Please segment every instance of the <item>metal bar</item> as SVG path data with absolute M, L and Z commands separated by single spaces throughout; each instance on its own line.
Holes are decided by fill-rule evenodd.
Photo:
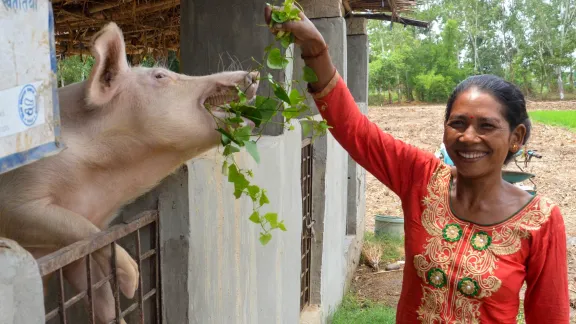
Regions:
M 113 274 L 109 274 L 104 278 L 100 280 L 100 281 L 93 285 L 93 289 L 97 290 L 98 289 L 102 287 L 105 283 L 109 281 L 113 278 Z
M 82 291 L 73 297 L 67 300 L 64 304 L 64 308 L 65 310 L 67 309 L 86 296 L 86 291 Z
M 65 305 L 65 300 L 64 281 L 63 270 L 61 267 L 58 272 L 59 290 L 58 296 L 59 298 L 58 304 L 60 312 L 60 323 L 63 324 L 67 324 L 66 312 Z
M 156 286 L 157 291 L 156 296 L 156 320 L 157 324 L 161 324 L 163 315 L 161 312 L 161 305 L 162 301 L 161 290 L 161 280 L 160 273 L 161 269 L 160 246 L 160 220 L 158 216 L 155 224 L 154 237 L 155 243 L 154 245 L 157 252 L 155 255 L 155 264 L 156 272 L 155 270 Z
M 149 291 L 149 292 L 144 295 L 143 300 L 146 301 L 152 297 L 152 296 L 156 296 L 157 291 L 158 290 L 154 288 Z
M 46 322 L 54 318 L 59 314 L 60 310 L 59 308 L 56 308 L 45 315 L 45 318 Z
M 137 304 L 139 308 L 140 314 L 140 324 L 144 324 L 144 317 L 143 294 L 143 287 L 144 289 L 142 275 L 140 275 L 139 278 L 139 285 L 138 294 L 139 300 Z M 142 269 L 141 248 L 141 243 L 140 230 L 136 230 L 136 260 L 139 269 Z
M 121 313 L 119 295 L 119 290 L 118 277 L 116 259 L 116 242 L 112 242 L 110 245 L 112 254 L 111 261 L 111 265 L 113 276 L 113 294 L 115 303 L 116 321 L 117 324 L 120 324 L 121 318 L 122 320 Z
M 150 250 L 144 253 L 141 257 L 141 261 L 143 261 L 155 255 L 156 251 L 157 250 L 153 249 L 151 250 Z
M 77 242 L 63 248 L 53 253 L 38 259 L 37 261 L 41 276 L 45 276 L 77 260 L 110 244 L 116 240 L 129 234 L 144 226 L 158 220 L 158 210 L 142 212 L 141 217 L 130 223 L 126 224 L 121 224 L 113 226 L 106 230 L 98 233 L 93 236 Z
M 139 302 L 136 302 L 132 304 L 121 313 L 122 318 L 125 318 L 126 316 L 127 315 L 134 311 L 135 309 L 139 308 Z M 141 323 L 145 323 L 143 321 L 143 318 L 141 318 Z
M 90 324 L 95 324 L 95 315 L 94 310 L 93 291 L 92 278 L 91 267 L 91 254 L 88 254 L 86 257 L 87 280 L 88 287 L 87 291 L 87 295 L 89 306 L 89 318 Z

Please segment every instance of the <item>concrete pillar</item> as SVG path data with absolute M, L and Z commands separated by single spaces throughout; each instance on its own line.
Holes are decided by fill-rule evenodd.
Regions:
M 361 112 L 367 115 L 368 109 L 368 37 L 366 31 L 367 20 L 363 18 L 350 18 L 346 20 L 347 28 L 348 70 L 348 77 L 347 84 Z M 361 234 L 364 226 L 365 200 L 365 171 L 362 167 L 358 166 L 352 158 L 349 158 L 348 171 L 348 211 L 347 228 L 346 233 L 350 235 Z
M 36 261 L 32 255 L 14 241 L 0 237 L 0 323 L 45 323 L 45 312 L 43 296 L 43 286 Z
M 332 17 L 330 18 L 310 18 L 310 19 L 322 35 L 329 47 L 329 52 L 332 59 L 333 63 L 344 80 L 347 81 L 348 73 L 347 47 L 346 24 L 344 17 Z M 301 82 L 301 87 L 306 86 L 302 80 L 303 75 L 304 61 L 300 58 L 301 52 L 298 46 L 294 51 L 294 73 L 293 71 L 294 80 Z M 313 113 L 315 114 L 319 114 L 316 106 L 311 96 L 306 93 L 306 103 L 310 106 Z M 333 14 L 333 12 L 328 12 L 325 14 Z M 309 12 L 305 10 L 307 17 Z
M 311 307 L 309 312 L 319 312 L 323 322 L 329 321 L 332 314 L 339 304 L 345 288 L 348 271 L 346 258 L 350 242 L 346 239 L 347 185 L 348 155 L 329 133 L 326 137 L 319 138 L 314 142 L 313 169 L 313 212 L 315 239 L 313 243 L 312 254 L 311 303 L 320 307 Z M 343 14 L 342 2 L 338 0 L 303 0 L 299 2 L 302 6 L 306 15 L 318 29 L 329 46 L 329 52 L 334 64 L 345 81 L 348 77 L 348 70 L 346 24 Z M 304 63 L 300 58 L 301 53 L 298 47 L 295 51 L 294 72 L 294 80 L 301 80 Z M 311 96 L 307 95 L 307 101 L 317 118 L 321 118 Z M 304 317 L 313 317 L 308 314 L 304 313 Z
M 348 157 L 348 188 L 347 211 L 347 220 L 346 233 L 350 242 L 347 257 L 348 276 L 346 280 L 346 289 L 348 288 L 359 260 L 364 235 L 365 202 L 366 170 L 360 166 L 350 157 Z M 347 84 L 358 106 L 362 113 L 367 114 L 368 110 L 368 40 L 366 29 L 367 21 L 363 18 L 348 18 L 346 21 L 347 28 L 348 74 Z
M 248 70 L 259 66 L 253 59 L 265 65 L 265 48 L 272 43 L 277 44 L 264 21 L 264 10 L 267 0 L 183 0 L 181 6 L 181 50 L 180 54 L 183 73 L 191 75 L 202 75 L 229 70 Z M 278 135 L 283 133 L 283 128 L 281 124 L 268 123 L 263 131 L 264 135 Z M 288 65 L 285 71 L 272 71 L 275 80 L 291 80 L 292 65 Z M 257 93 L 266 96 L 271 92 L 268 82 L 262 82 Z M 283 117 L 278 113 L 276 121 L 283 122 Z

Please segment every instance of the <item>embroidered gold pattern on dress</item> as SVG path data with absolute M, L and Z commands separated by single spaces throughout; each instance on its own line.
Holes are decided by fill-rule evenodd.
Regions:
M 414 266 L 419 277 L 423 280 L 421 305 L 418 310 L 419 320 L 423 323 L 445 322 L 454 323 L 478 323 L 483 298 L 488 297 L 500 289 L 502 282 L 494 274 L 500 256 L 516 253 L 521 248 L 522 240 L 530 237 L 530 231 L 539 229 L 548 219 L 554 205 L 544 197 L 538 197 L 517 215 L 502 224 L 496 225 L 488 231 L 471 223 L 460 221 L 450 214 L 450 190 L 451 168 L 442 163 L 432 177 L 427 188 L 427 196 L 422 200 L 425 207 L 421 217 L 422 224 L 429 235 L 422 253 L 414 256 Z M 430 269 L 440 269 L 446 277 L 446 282 L 440 288 L 436 288 L 436 277 L 428 276 Z M 458 227 L 462 230 L 459 238 L 457 234 Z

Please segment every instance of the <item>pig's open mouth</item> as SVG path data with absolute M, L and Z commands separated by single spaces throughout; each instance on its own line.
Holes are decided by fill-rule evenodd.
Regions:
M 221 88 L 204 100 L 202 104 L 205 108 L 211 110 L 212 114 L 218 118 L 223 119 L 236 116 L 228 110 L 230 107 L 229 105 L 234 102 L 238 102 L 240 98 L 239 99 L 238 90 L 234 87 L 224 87 L 226 88 Z M 254 100 L 255 95 L 249 95 L 250 91 L 246 91 L 247 95 L 248 104 Z M 246 118 L 241 117 L 244 121 L 252 127 L 256 127 L 255 126 L 254 122 Z M 249 88 L 253 87 L 255 86 L 251 84 Z

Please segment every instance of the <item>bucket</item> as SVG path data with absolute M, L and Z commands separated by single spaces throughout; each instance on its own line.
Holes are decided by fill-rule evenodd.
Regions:
M 392 236 L 401 237 L 404 235 L 404 218 L 397 217 L 393 216 L 379 215 L 375 215 L 375 235 L 383 234 L 388 236 Z

